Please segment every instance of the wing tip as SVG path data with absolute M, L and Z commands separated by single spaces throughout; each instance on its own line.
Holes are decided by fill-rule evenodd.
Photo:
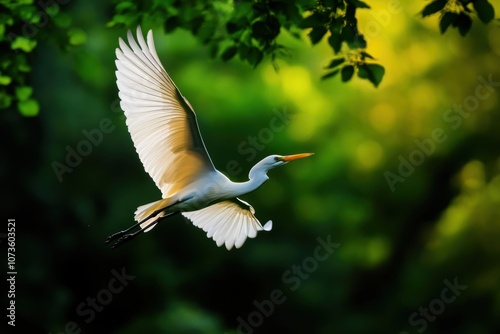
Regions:
M 271 220 L 270 220 L 263 226 L 263 230 L 267 231 L 271 231 L 273 226 L 273 224 Z

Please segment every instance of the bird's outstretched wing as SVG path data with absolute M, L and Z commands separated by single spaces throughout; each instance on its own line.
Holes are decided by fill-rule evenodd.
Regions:
M 209 170 L 215 170 L 206 149 L 200 134 L 195 114 L 189 103 L 181 94 L 161 64 L 156 52 L 151 29 L 147 35 L 147 44 L 139 26 L 137 32 L 138 45 L 130 31 L 128 31 L 128 46 L 120 37 L 119 42 L 120 48 L 116 49 L 117 82 L 121 104 L 127 118 L 126 123 L 139 156 L 145 168 L 165 197 L 175 194 L 203 172 Z
M 268 221 L 263 227 L 254 215 L 255 211 L 253 207 L 247 203 L 237 198 L 231 200 L 226 200 L 196 211 L 181 213 L 187 218 L 196 226 L 207 232 L 207 236 L 215 241 L 219 247 L 224 244 L 229 251 L 233 247 L 240 248 L 247 238 L 252 238 L 256 237 L 258 231 L 270 231 L 272 228 L 272 222 Z

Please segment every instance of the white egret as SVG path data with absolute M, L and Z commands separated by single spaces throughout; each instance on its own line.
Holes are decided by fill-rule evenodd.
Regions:
M 268 180 L 267 172 L 272 168 L 286 164 L 290 161 L 310 156 L 312 152 L 287 156 L 271 155 L 258 162 L 249 172 L 249 181 L 238 183 L 232 182 L 214 167 L 200 134 L 195 114 L 190 104 L 182 95 L 163 67 L 156 52 L 151 29 L 147 35 L 147 44 L 139 27 L 137 27 L 137 42 L 128 30 L 128 46 L 120 37 L 119 46 L 116 50 L 117 82 L 121 104 L 126 116 L 126 123 L 141 162 L 162 193 L 161 200 L 138 207 L 135 213 L 136 224 L 125 230 L 109 236 L 106 243 L 117 239 L 113 247 L 120 245 L 141 233 L 149 231 L 160 221 L 179 212 L 215 240 L 218 246 L 225 245 L 228 250 L 241 247 L 247 238 L 254 238 L 259 230 L 269 231 L 272 227 L 271 221 L 262 226 L 255 216 L 253 207 L 236 197 L 249 193 Z M 138 226 L 139 230 L 133 233 L 127 233 Z

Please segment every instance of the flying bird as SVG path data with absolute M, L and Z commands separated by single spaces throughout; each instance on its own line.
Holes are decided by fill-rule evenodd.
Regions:
M 106 243 L 114 241 L 113 248 L 118 246 L 140 234 L 151 230 L 161 221 L 176 214 L 180 213 L 201 229 L 220 246 L 224 245 L 229 250 L 233 247 L 240 248 L 247 238 L 254 238 L 259 231 L 270 231 L 273 225 L 269 220 L 263 227 L 255 216 L 255 211 L 252 206 L 238 197 L 251 192 L 268 180 L 267 172 L 271 169 L 286 164 L 291 161 L 312 155 L 312 153 L 289 155 L 271 155 L 258 162 L 250 171 L 248 181 L 237 183 L 231 181 L 214 167 L 201 136 L 195 114 L 190 104 L 181 93 L 163 67 L 155 49 L 152 31 L 148 31 L 146 43 L 140 27 L 137 27 L 137 42 L 129 30 L 127 35 L 128 45 L 120 37 L 119 46 L 116 50 L 116 75 L 121 107 L 124 111 L 126 118 L 126 124 L 139 157 L 145 169 L 162 193 L 162 199 L 138 207 L 135 213 L 136 224 L 107 238 Z

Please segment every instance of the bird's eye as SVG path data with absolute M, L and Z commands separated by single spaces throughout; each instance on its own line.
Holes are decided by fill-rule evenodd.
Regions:
M 274 157 L 275 162 L 276 162 L 280 161 L 279 157 Z

